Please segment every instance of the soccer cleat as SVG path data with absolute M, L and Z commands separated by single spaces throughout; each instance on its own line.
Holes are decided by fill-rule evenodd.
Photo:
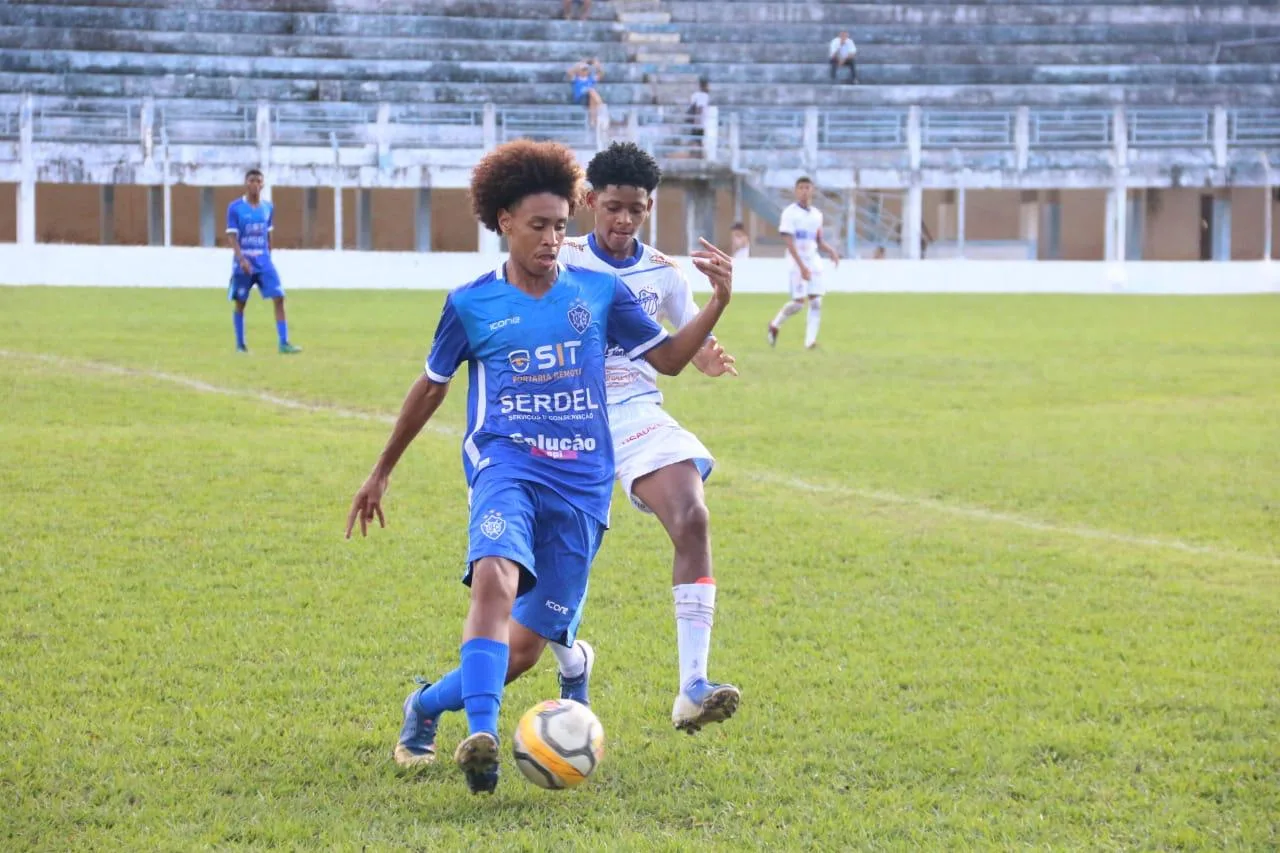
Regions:
M 294 346 L 290 343 L 281 343 L 278 348 L 278 352 L 281 354 L 297 354 L 302 352 L 302 348 Z
M 589 705 L 589 682 L 594 662 L 594 650 L 590 644 L 582 640 L 577 640 L 575 645 L 581 648 L 585 659 L 585 667 L 582 674 L 574 678 L 567 678 L 561 674 L 558 674 L 561 698 L 575 701 L 585 705 Z
M 770 346 L 772 347 L 776 346 L 779 329 L 771 323 L 768 328 L 767 338 Z
M 678 729 L 693 735 L 705 725 L 729 719 L 737 710 L 741 696 L 739 689 L 733 685 L 712 683 L 703 678 L 693 682 L 676 697 L 672 713 L 672 723 Z
M 493 734 L 486 732 L 477 732 L 464 739 L 458 746 L 454 755 L 455 762 L 465 775 L 468 786 L 472 793 L 493 793 L 498 782 L 499 774 L 499 748 L 497 739 Z
M 818 349 L 818 343 L 815 341 L 806 345 L 806 349 L 813 350 Z
M 437 720 L 423 716 L 417 706 L 417 697 L 431 685 L 422 681 L 420 687 L 409 694 L 404 703 L 404 721 L 398 742 L 393 752 L 393 758 L 398 765 L 405 768 L 419 767 L 433 762 L 436 757 L 436 748 L 435 744 Z
M 237 345 L 236 350 L 237 354 L 248 354 L 249 350 L 246 346 Z

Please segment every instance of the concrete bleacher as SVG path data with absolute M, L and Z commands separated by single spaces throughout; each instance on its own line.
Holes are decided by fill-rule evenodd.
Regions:
M 559 20 L 560 0 L 282 0 L 265 12 L 256 0 L 213 0 L 188 11 L 161 0 L 45 0 L 0 4 L 0 91 L 66 96 L 327 102 L 562 104 L 567 102 L 566 65 L 584 56 L 599 56 L 608 69 L 601 93 L 612 106 L 662 101 L 664 82 L 708 78 L 718 106 L 880 105 L 1141 104 L 1272 105 L 1280 82 L 1280 42 L 1280 4 L 1264 2 L 1206 5 L 1180 0 L 1152 3 L 1138 0 L 872 3 L 699 0 L 618 0 L 596 3 L 590 22 Z M 860 86 L 830 85 L 825 59 L 825 44 L 842 27 L 850 30 L 859 46 Z M 679 43 L 672 62 L 651 61 L 645 45 Z M 1220 45 L 1248 42 L 1247 48 L 1222 50 Z

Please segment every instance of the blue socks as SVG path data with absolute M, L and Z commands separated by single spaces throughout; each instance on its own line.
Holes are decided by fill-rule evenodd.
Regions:
M 443 676 L 420 694 L 417 699 L 417 709 L 423 715 L 432 719 L 437 719 L 442 712 L 461 710 L 464 706 L 462 695 L 462 678 L 460 669 L 456 669 Z
M 469 733 L 487 732 L 498 737 L 498 718 L 509 655 L 509 645 L 487 638 L 475 638 L 463 644 L 461 648 L 460 685 L 462 698 L 468 720 Z
M 237 348 L 245 348 L 245 319 L 243 313 L 236 311 L 232 313 L 236 339 Z
M 288 343 L 287 325 L 286 321 L 281 320 L 276 323 L 279 344 L 283 346 Z

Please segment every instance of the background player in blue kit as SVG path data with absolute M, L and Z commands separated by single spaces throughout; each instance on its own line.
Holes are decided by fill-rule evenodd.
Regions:
M 251 168 L 245 175 L 245 195 L 228 205 L 226 230 L 234 255 L 228 298 L 236 304 L 233 317 L 236 339 L 237 352 L 247 352 L 244 325 L 244 310 L 251 290 L 256 284 L 262 297 L 273 300 L 278 337 L 278 351 L 283 354 L 294 354 L 302 351 L 289 342 L 284 304 L 285 294 L 271 258 L 270 233 L 273 227 L 274 205 L 261 197 L 264 181 L 263 172 Z
M 611 343 L 668 375 L 678 373 L 698 352 L 729 301 L 732 278 L 714 277 L 714 293 L 703 311 L 673 337 L 649 317 L 617 275 L 561 266 L 557 255 L 582 191 L 583 174 L 571 150 L 558 144 L 520 140 L 495 148 L 472 172 L 473 212 L 486 227 L 507 237 L 510 253 L 504 265 L 449 293 L 423 375 L 410 389 L 388 442 L 367 481 L 355 495 L 347 521 L 347 537 L 359 519 L 362 535 L 374 517 L 383 524 L 382 502 L 391 473 L 404 451 L 442 402 L 457 367 L 466 362 L 469 376 L 463 463 L 471 493 L 468 557 L 463 581 L 471 586 L 471 603 L 463 628 L 460 667 L 410 694 L 403 703 L 404 723 L 394 755 L 403 767 L 434 760 L 437 717 L 442 711 L 465 709 L 470 733 L 453 754 L 473 792 L 493 791 L 498 781 L 498 716 L 504 683 L 532 667 L 548 641 L 572 646 L 585 599 L 589 569 L 607 523 L 615 466 L 606 412 L 605 353 Z M 703 252 L 694 261 L 710 271 L 726 262 L 720 252 Z

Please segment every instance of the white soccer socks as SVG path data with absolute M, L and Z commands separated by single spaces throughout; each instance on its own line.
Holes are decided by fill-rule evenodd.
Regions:
M 779 328 L 786 319 L 800 311 L 802 307 L 802 303 L 792 300 L 784 304 L 775 317 L 771 324 L 774 329 Z
M 555 642 L 549 642 L 549 646 L 558 663 L 559 672 L 566 679 L 578 678 L 584 673 L 586 666 L 586 655 L 576 641 L 573 646 L 567 647 Z
M 708 660 L 715 604 L 716 585 L 713 578 L 706 577 L 693 584 L 681 584 L 673 586 L 677 631 L 680 677 L 680 687 L 682 691 L 693 681 L 707 678 Z
M 805 347 L 811 347 L 816 344 L 821 320 L 821 297 L 814 297 L 809 300 L 808 312 L 806 326 Z

